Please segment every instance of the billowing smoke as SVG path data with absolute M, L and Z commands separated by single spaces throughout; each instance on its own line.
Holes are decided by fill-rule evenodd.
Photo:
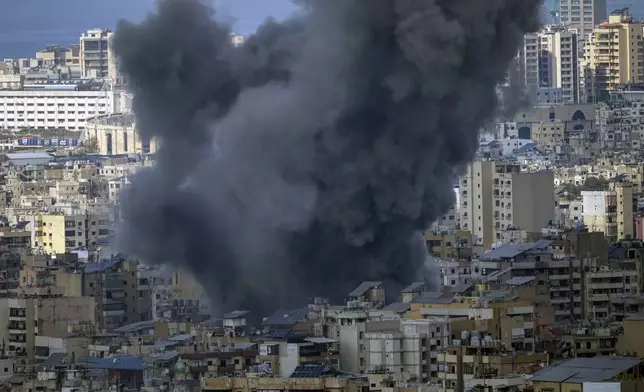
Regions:
M 402 286 L 422 278 L 435 283 L 438 275 L 428 260 L 421 232 L 454 203 L 452 179 L 476 153 L 479 126 L 496 111 L 495 87 L 502 79 L 524 33 L 537 28 L 539 0 L 300 0 L 301 11 L 285 23 L 269 21 L 239 49 L 231 46 L 228 27 L 214 22 L 213 11 L 197 0 L 161 0 L 157 11 L 140 24 L 120 23 L 113 43 L 135 96 L 134 105 L 138 129 L 144 138 L 156 138 L 161 144 L 155 167 L 138 173 L 122 199 L 122 225 L 118 233 L 122 249 L 151 263 L 171 263 L 191 270 L 221 309 L 246 308 L 260 313 L 305 302 L 315 295 L 340 300 L 362 281 L 383 281 L 394 296 Z

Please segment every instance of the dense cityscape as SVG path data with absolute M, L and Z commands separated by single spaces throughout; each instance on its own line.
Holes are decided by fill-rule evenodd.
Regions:
M 139 391 L 222 392 L 555 392 L 636 391 L 644 389 L 644 24 L 636 1 L 563 0 L 554 3 L 538 31 L 526 33 L 496 92 L 503 107 L 481 130 L 475 159 L 452 180 L 455 204 L 424 232 L 424 240 L 436 282 L 418 279 L 393 290 L 384 279 L 358 283 L 351 292 L 334 293 L 340 302 L 325 297 L 295 298 L 301 307 L 272 309 L 264 315 L 245 308 L 223 311 L 198 272 L 125 254 L 116 241 L 123 212 L 121 197 L 141 171 L 155 167 L 165 140 L 141 132 L 137 125 L 137 96 L 112 44 L 117 32 L 103 27 L 79 32 L 78 45 L 48 45 L 28 58 L 5 58 L 0 64 L 0 391 L 45 392 Z M 229 33 L 231 48 L 243 48 L 252 38 Z

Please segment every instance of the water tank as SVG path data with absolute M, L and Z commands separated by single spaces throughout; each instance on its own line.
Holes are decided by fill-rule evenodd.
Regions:
M 479 337 L 472 337 L 471 341 L 471 345 L 475 347 L 477 347 L 481 346 L 481 341 Z
M 461 339 L 464 340 L 469 340 L 470 335 L 469 331 L 462 331 L 461 334 Z

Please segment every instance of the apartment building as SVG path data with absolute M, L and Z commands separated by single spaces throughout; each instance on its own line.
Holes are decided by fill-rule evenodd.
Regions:
M 538 340 L 535 331 L 535 307 L 526 301 L 517 300 L 517 297 L 506 291 L 489 291 L 480 297 L 460 296 L 447 293 L 425 293 L 413 299 L 410 304 L 410 311 L 405 314 L 405 318 L 418 319 L 448 318 L 451 322 L 452 333 L 456 334 L 463 330 L 471 330 L 484 331 L 492 335 L 494 339 L 501 340 L 509 346 L 517 349 L 533 351 Z
M 489 282 L 505 283 L 512 286 L 512 278 L 523 278 L 522 284 L 534 280 L 537 286 L 533 291 L 527 291 L 528 296 L 519 299 L 534 303 L 536 316 L 542 319 L 547 323 L 552 322 L 552 312 L 554 311 L 554 322 L 575 319 L 583 319 L 585 315 L 585 299 L 584 282 L 585 260 L 573 257 L 562 257 L 554 258 L 550 246 L 553 242 L 549 240 L 541 240 L 535 243 L 527 244 L 512 244 L 504 245 L 484 255 L 482 260 L 501 262 L 501 268 L 485 276 Z M 541 300 L 541 296 L 546 290 L 550 297 L 549 302 Z M 519 295 L 520 291 L 510 291 Z M 553 307 L 548 309 L 548 302 Z M 509 261 L 511 266 L 506 266 Z
M 563 148 L 565 139 L 565 131 L 566 127 L 563 121 L 554 120 L 556 121 L 536 123 L 532 124 L 532 131 L 531 136 L 533 141 L 542 148 L 547 151 L 552 151 L 560 153 L 563 152 Z
M 583 222 L 589 231 L 603 232 L 609 242 L 613 242 L 619 239 L 633 238 L 634 234 L 633 195 L 633 186 L 629 183 L 611 183 L 611 190 L 581 191 L 583 202 Z
M 571 30 L 575 30 L 579 35 L 585 39 L 588 35 L 592 33 L 595 26 L 604 21 L 607 17 L 607 7 L 606 0 L 560 0 L 560 22 Z
M 29 236 L 25 236 L 26 232 L 22 231 L 0 231 L 0 292 L 6 292 L 14 289 L 19 286 L 19 278 L 21 266 L 21 256 L 27 253 L 30 246 Z
M 532 373 L 535 369 L 548 362 L 548 353 L 534 353 L 518 352 L 510 350 L 498 340 L 494 340 L 488 335 L 481 338 L 477 332 L 464 331 L 460 339 L 454 340 L 454 344 L 442 349 L 438 355 L 439 377 L 439 391 L 444 392 L 458 391 L 458 374 L 462 374 L 464 386 L 476 390 L 500 391 L 509 388 L 520 388 L 524 387 L 524 381 L 520 374 Z
M 0 129 L 11 130 L 28 128 L 41 130 L 63 128 L 69 130 L 84 130 L 88 119 L 96 116 L 114 113 L 120 108 L 114 92 L 101 89 L 100 85 L 95 89 L 83 90 L 77 83 L 63 88 L 57 85 L 52 85 L 47 89 L 14 91 L 10 90 L 0 90 Z
M 369 388 L 369 381 L 365 378 L 349 377 L 345 374 L 333 374 L 330 369 L 325 369 L 324 366 L 313 366 L 306 366 L 298 367 L 298 372 L 287 378 L 263 377 L 258 372 L 257 377 L 211 378 L 203 378 L 201 382 L 201 391 L 206 392 L 216 391 L 221 392 L 227 391 L 248 392 L 259 390 L 277 390 L 285 392 L 294 392 L 304 390 L 314 390 L 322 392 L 366 392 Z
M 534 91 L 545 88 L 554 89 L 561 89 L 561 100 L 565 103 L 572 103 L 579 102 L 579 62 L 578 35 L 576 31 L 566 29 L 564 26 L 550 25 L 542 28 L 539 32 L 526 34 L 524 38 L 523 54 L 525 65 L 526 85 Z M 556 94 L 549 95 L 549 100 L 556 98 Z
M 640 269 L 625 270 L 623 269 L 612 269 L 607 266 L 602 266 L 586 274 L 586 287 L 587 293 L 586 310 L 586 314 L 594 320 L 600 320 L 608 318 L 611 313 L 611 298 L 622 298 L 627 295 L 633 295 L 640 294 L 641 281 L 640 277 L 642 273 Z
M 128 320 L 127 304 L 137 302 L 138 290 L 137 263 L 116 257 L 109 260 L 87 264 L 84 270 L 83 295 L 93 297 L 96 302 L 95 315 L 94 319 L 102 330 L 112 330 L 128 322 L 140 320 Z
M 34 356 L 35 336 L 38 331 L 37 327 L 38 312 L 38 308 L 35 304 L 33 299 L 25 298 L 15 298 L 5 297 L 0 299 L 0 319 L 9 321 L 0 323 L 0 338 L 4 343 L 3 344 L 8 355 L 16 357 L 26 357 L 33 360 Z
M 598 104 L 598 127 L 603 148 L 610 151 L 639 152 L 644 143 L 644 102 L 640 101 L 615 100 L 605 103 Z
M 586 62 L 592 76 L 592 80 L 586 88 L 591 88 L 595 96 L 598 92 L 618 90 L 619 85 L 644 83 L 644 22 L 634 20 L 632 16 L 622 9 L 612 13 L 609 17 L 608 22 L 600 24 L 590 35 L 590 40 L 587 47 Z
M 420 320 L 401 320 L 398 330 L 369 332 L 364 335 L 367 367 L 368 371 L 375 372 L 385 371 L 392 374 L 393 379 L 401 383 L 437 381 L 439 371 L 437 359 L 438 351 L 443 347 L 448 347 L 451 343 L 450 321 L 444 318 L 442 319 Z
M 110 235 L 112 226 L 110 218 L 108 214 L 77 214 L 51 213 L 31 216 L 29 221 L 31 230 L 33 247 L 44 251 L 48 253 L 56 253 L 61 254 L 79 247 L 87 247 L 94 246 L 101 239 Z
M 45 67 L 60 66 L 79 67 L 80 63 L 79 54 L 80 49 L 78 45 L 74 45 L 70 48 L 62 47 L 58 45 L 48 45 L 43 49 L 36 52 L 35 57 L 38 61 L 40 65 Z
M 461 203 L 460 208 L 461 229 L 472 231 L 474 244 L 481 245 L 486 249 L 490 249 L 493 243 L 501 241 L 503 231 L 509 227 L 519 227 L 529 232 L 538 232 L 554 218 L 554 176 L 551 171 L 529 172 L 522 172 L 519 165 L 502 162 L 488 161 L 476 161 L 469 166 L 465 175 L 460 180 Z
M 582 325 L 575 327 L 569 328 L 566 335 L 562 338 L 562 343 L 567 349 L 570 355 L 574 357 L 589 357 L 613 355 L 615 352 L 620 332 L 618 326 L 606 327 L 595 327 Z
M 425 240 L 427 248 L 431 255 L 441 258 L 454 258 L 458 260 L 463 259 L 471 258 L 472 254 L 472 236 L 469 231 L 457 230 L 452 231 L 437 233 L 425 233 Z
M 82 76 L 86 78 L 106 78 L 110 77 L 110 70 L 115 68 L 115 55 L 111 47 L 111 40 L 113 36 L 113 31 L 106 29 L 90 29 L 80 37 L 79 59 Z

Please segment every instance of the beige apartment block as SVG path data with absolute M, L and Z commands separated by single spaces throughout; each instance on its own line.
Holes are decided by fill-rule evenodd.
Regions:
M 616 11 L 609 16 L 608 22 L 600 24 L 590 35 L 590 41 L 587 47 L 586 60 L 593 76 L 593 91 L 609 91 L 616 90 L 620 85 L 629 84 L 635 84 L 644 82 L 644 22 L 634 20 L 632 16 L 626 12 Z
M 90 29 L 80 37 L 80 45 L 79 58 L 82 77 L 95 78 L 105 78 L 109 77 L 110 63 L 113 63 L 115 55 L 111 48 L 110 42 L 114 33 L 107 29 Z
M 553 122 L 542 122 L 533 124 L 532 131 L 532 140 L 547 151 L 555 151 L 557 146 L 563 145 L 566 126 L 564 122 L 560 121 L 555 121 Z
M 554 175 L 552 171 L 529 172 L 522 172 L 519 165 L 502 162 L 488 161 L 476 161 L 468 167 L 466 175 L 460 179 L 460 194 L 461 228 L 472 232 L 474 244 L 490 249 L 493 243 L 502 241 L 502 232 L 511 227 L 518 227 L 529 232 L 540 232 L 554 217 Z

